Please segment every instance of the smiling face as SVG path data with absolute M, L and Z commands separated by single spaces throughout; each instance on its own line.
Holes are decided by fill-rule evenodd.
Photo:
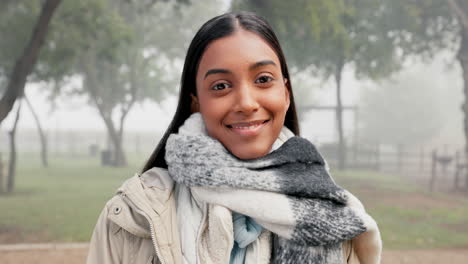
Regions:
M 245 30 L 239 29 L 231 35 L 214 41 L 208 45 L 200 61 L 196 77 L 197 96 L 192 96 L 193 111 L 199 111 L 203 118 L 209 135 L 218 140 L 233 154 L 240 159 L 251 159 L 265 156 L 271 149 L 272 145 L 277 138 L 284 124 L 284 119 L 290 103 L 288 90 L 285 84 L 287 80 L 283 78 L 280 62 L 272 48 L 261 38 L 255 34 Z

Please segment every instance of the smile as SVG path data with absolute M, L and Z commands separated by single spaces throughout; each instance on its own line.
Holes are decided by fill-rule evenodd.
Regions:
M 231 125 L 225 125 L 229 128 L 234 132 L 243 136 L 253 136 L 258 134 L 260 129 L 270 120 L 258 120 L 256 121 L 246 122 L 230 124 Z

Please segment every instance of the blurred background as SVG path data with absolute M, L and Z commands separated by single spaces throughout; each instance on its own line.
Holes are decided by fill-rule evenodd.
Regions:
M 356 194 L 379 224 L 384 244 L 383 263 L 465 263 L 468 258 L 468 160 L 466 144 L 468 135 L 468 20 L 468 2 L 464 0 L 220 0 L 1 0 L 0 5 L 0 263 L 83 263 L 90 237 L 100 211 L 124 180 L 139 172 L 169 124 L 176 109 L 180 75 L 187 48 L 197 29 L 210 18 L 228 11 L 252 11 L 266 18 L 275 30 L 284 50 L 292 76 L 291 80 L 301 123 L 301 135 L 311 140 L 325 157 L 338 184 Z

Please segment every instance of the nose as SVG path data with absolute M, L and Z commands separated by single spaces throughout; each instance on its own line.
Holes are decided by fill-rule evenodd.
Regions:
M 237 92 L 235 108 L 234 107 L 235 112 L 248 114 L 257 111 L 259 108 L 259 104 L 258 100 L 257 95 L 255 92 L 255 88 L 251 87 L 247 85 L 244 85 L 238 89 Z

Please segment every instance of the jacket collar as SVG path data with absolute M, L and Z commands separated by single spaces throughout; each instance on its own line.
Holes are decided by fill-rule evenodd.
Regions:
M 131 178 L 124 182 L 122 186 L 117 190 L 117 194 L 127 197 L 139 209 L 151 216 L 152 214 L 160 215 L 164 213 L 167 208 L 174 189 L 174 182 L 165 169 L 161 168 L 153 168 L 140 175 L 136 174 Z
M 108 216 L 109 219 L 121 227 L 134 235 L 145 238 L 151 237 L 151 231 L 149 221 L 153 221 L 166 213 L 170 209 L 171 199 L 174 199 L 173 193 L 174 187 L 174 182 L 165 169 L 161 168 L 153 168 L 140 175 L 136 174 L 127 180 L 118 188 L 116 197 L 113 198 Z

